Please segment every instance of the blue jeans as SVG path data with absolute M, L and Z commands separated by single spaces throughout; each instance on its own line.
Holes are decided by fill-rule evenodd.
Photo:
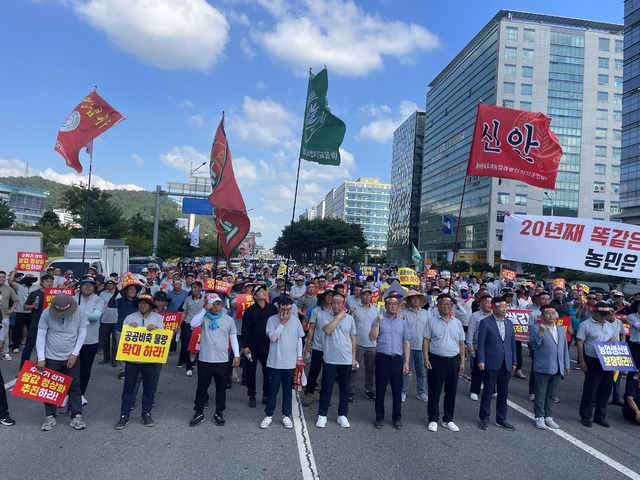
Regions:
M 267 367 L 268 377 L 268 388 L 269 388 L 265 410 L 265 415 L 271 417 L 274 413 L 279 389 L 281 384 L 283 393 L 282 404 L 282 412 L 283 416 L 290 416 L 292 413 L 292 392 L 295 369 L 276 369 Z
M 424 365 L 422 350 L 414 350 L 410 350 L 409 363 L 409 370 L 413 364 L 416 376 L 417 386 L 417 394 L 426 393 L 426 389 L 425 385 L 426 381 L 426 375 Z M 403 375 L 403 383 L 402 392 L 405 393 L 408 391 L 409 379 L 409 375 Z

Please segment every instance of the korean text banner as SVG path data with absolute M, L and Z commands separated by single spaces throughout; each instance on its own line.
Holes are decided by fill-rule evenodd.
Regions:
M 149 331 L 144 327 L 132 327 L 128 325 L 123 325 L 122 332 L 115 360 L 142 363 L 166 363 L 169 351 L 169 346 L 173 333 L 173 331 L 157 329 Z
M 468 176 L 484 176 L 519 180 L 534 186 L 555 190 L 556 176 L 562 153 L 562 149 L 555 135 L 550 129 L 550 118 L 544 114 L 501 107 L 479 104 L 467 172 Z
M 512 322 L 514 330 L 514 336 L 517 341 L 529 342 L 529 331 L 528 322 L 529 314 L 532 312 L 527 310 L 521 310 L 511 309 L 507 311 L 506 316 Z
M 398 269 L 398 280 L 401 285 L 420 285 L 420 280 L 415 271 L 409 268 L 402 267 Z
M 527 215 L 505 215 L 501 259 L 544 265 L 551 265 L 583 271 L 632 278 L 640 278 L 640 227 L 627 224 L 593 220 L 585 218 L 555 217 Z
M 46 256 L 44 253 L 32 252 L 18 252 L 17 263 L 18 261 L 18 271 L 37 272 L 43 272 L 46 261 Z
M 44 297 L 42 309 L 48 308 L 50 304 L 54 297 L 61 295 L 73 296 L 74 290 L 73 288 L 46 288 L 44 291 Z
M 502 276 L 505 280 L 510 281 L 514 281 L 516 280 L 517 272 L 509 269 L 503 268 L 502 271 Z
M 64 375 L 56 371 L 45 368 L 42 372 L 38 371 L 35 364 L 27 359 L 19 373 L 12 391 L 12 395 L 27 398 L 38 401 L 54 404 L 60 407 L 63 403 L 72 382 L 72 377 Z
M 631 371 L 635 372 L 636 368 L 629 348 L 627 342 L 618 342 L 614 343 L 606 342 L 594 342 L 594 345 L 603 370 L 608 371 Z
M 179 327 L 182 321 L 182 316 L 183 316 L 181 312 L 161 312 L 160 314 L 163 318 L 163 326 L 165 330 L 170 330 L 173 332 L 175 328 Z
M 379 273 L 378 266 L 368 265 L 357 265 L 355 273 L 358 280 L 361 281 L 365 281 L 367 276 L 373 276 L 376 283 L 379 279 Z

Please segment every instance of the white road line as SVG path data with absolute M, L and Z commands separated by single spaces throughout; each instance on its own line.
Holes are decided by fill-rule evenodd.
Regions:
M 16 379 L 14 379 L 4 384 L 5 391 L 6 390 L 8 390 L 12 388 L 16 382 Z
M 611 458 L 579 440 L 561 429 L 547 429 L 589 454 L 631 479 L 636 480 L 640 480 L 640 474 L 634 471 Z M 535 415 L 529 411 L 508 399 L 506 404 L 533 421 L 535 420 Z M 464 374 L 459 376 L 470 383 L 470 377 Z
M 302 405 L 297 390 L 294 394 L 295 403 L 294 405 L 293 420 L 296 436 L 300 462 L 304 480 L 315 480 L 319 479 L 318 473 L 311 445 L 310 437 L 307 428 Z
M 640 475 L 627 467 L 579 440 L 571 435 L 560 429 L 548 429 L 551 431 L 599 460 L 628 477 L 635 480 L 640 480 Z M 509 400 L 507 402 L 509 406 L 532 420 L 536 420 L 534 414 L 522 407 Z

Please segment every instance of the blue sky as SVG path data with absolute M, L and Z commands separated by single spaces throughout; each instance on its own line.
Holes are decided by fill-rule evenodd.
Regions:
M 236 174 L 254 229 L 263 233 L 262 243 L 269 248 L 290 220 L 309 67 L 316 73 L 326 65 L 329 72 L 329 103 L 332 111 L 346 122 L 347 130 L 342 147 L 342 166 L 332 167 L 303 162 L 296 216 L 321 201 L 328 190 L 345 180 L 374 175 L 389 182 L 393 130 L 417 108 L 424 109 L 427 85 L 501 8 L 618 23 L 623 23 L 623 0 L 500 1 L 374 0 L 2 0 L 2 74 L 0 78 L 0 175 L 24 175 L 28 163 L 29 173 L 69 184 L 80 179 L 53 149 L 58 127 L 95 84 L 100 94 L 127 118 L 100 137 L 94 145 L 94 182 L 102 188 L 138 188 L 150 190 L 169 181 L 187 182 L 190 165 L 207 161 L 214 133 L 223 111 Z M 81 162 L 88 171 L 88 158 L 83 152 Z

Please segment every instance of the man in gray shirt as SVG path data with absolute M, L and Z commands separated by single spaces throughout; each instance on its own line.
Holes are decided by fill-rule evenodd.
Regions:
M 194 409 L 195 413 L 189 426 L 197 426 L 205 420 L 203 411 L 207 401 L 207 392 L 212 380 L 215 382 L 216 394 L 215 398 L 216 408 L 213 418 L 214 424 L 221 426 L 225 424 L 223 413 L 226 407 L 227 371 L 229 362 L 228 355 L 228 347 L 231 343 L 233 354 L 232 364 L 236 368 L 240 363 L 239 348 L 235 321 L 228 315 L 223 312 L 222 299 L 216 294 L 207 295 L 207 303 L 190 321 L 190 327 L 194 329 L 201 325 L 200 348 L 197 373 L 198 379 Z
M 78 356 L 85 340 L 88 324 L 86 317 L 80 314 L 75 299 L 65 295 L 58 295 L 51 302 L 50 307 L 44 310 L 40 318 L 36 342 L 37 358 L 37 369 L 42 372 L 45 367 L 71 377 L 72 382 L 68 392 L 70 408 L 71 426 L 78 430 L 86 428 L 82 415 L 82 410 Z M 49 431 L 56 425 L 57 405 L 45 403 L 46 418 L 41 428 L 44 431 Z
M 316 426 L 320 428 L 325 427 L 327 420 L 327 414 L 333 389 L 334 381 L 337 375 L 339 388 L 339 402 L 337 422 L 344 428 L 350 427 L 347 417 L 349 398 L 348 394 L 350 373 L 352 368 L 357 368 L 356 355 L 356 328 L 354 318 L 344 312 L 345 296 L 336 292 L 332 299 L 330 316 L 323 316 L 322 321 L 316 328 L 321 328 L 324 334 L 324 362 L 318 414 Z
M 610 427 L 606 419 L 606 408 L 613 386 L 613 371 L 604 371 L 597 356 L 595 342 L 619 342 L 619 331 L 615 328 L 615 324 L 608 322 L 607 318 L 612 311 L 610 303 L 598 302 L 593 309 L 591 318 L 581 323 L 576 337 L 577 341 L 578 359 L 581 370 L 585 373 L 582 395 L 579 412 L 582 424 L 587 427 L 591 427 L 593 422 L 605 427 Z
M 453 421 L 458 380 L 458 375 L 464 372 L 465 348 L 464 342 L 465 338 L 462 323 L 452 315 L 453 299 L 449 294 L 441 294 L 437 297 L 436 304 L 437 309 L 428 319 L 423 334 L 423 352 L 425 367 L 429 370 L 428 377 L 428 429 L 433 432 L 437 431 L 439 414 L 439 400 L 444 386 L 444 415 L 442 421 L 443 426 L 454 432 L 460 430 Z
M 410 344 L 409 367 L 413 366 L 415 371 L 417 384 L 417 398 L 426 403 L 428 399 L 425 386 L 426 375 L 422 350 L 422 333 L 426 324 L 428 315 L 426 310 L 423 308 L 427 303 L 427 297 L 423 294 L 415 290 L 411 290 L 402 298 L 405 308 L 401 309 L 399 315 L 404 318 L 407 324 L 411 338 Z M 409 384 L 409 375 L 403 375 L 402 401 L 406 401 L 406 396 Z
M 291 419 L 292 411 L 292 386 L 296 367 L 297 359 L 302 359 L 302 338 L 304 334 L 302 326 L 296 317 L 292 316 L 293 301 L 289 296 L 278 299 L 278 315 L 273 315 L 267 320 L 266 333 L 270 341 L 269 352 L 267 360 L 267 366 L 269 378 L 269 390 L 265 410 L 265 417 L 259 427 L 265 429 L 271 424 L 276 405 L 277 396 L 281 386 L 283 395 L 282 402 L 282 423 L 287 430 L 293 428 L 293 423 Z
M 352 306 L 350 310 L 355 322 L 356 328 L 356 361 L 359 365 L 364 363 L 365 369 L 365 390 L 364 397 L 370 400 L 375 400 L 374 381 L 374 372 L 376 357 L 376 341 L 373 341 L 368 337 L 372 327 L 377 321 L 379 313 L 377 306 L 371 304 L 372 292 L 370 288 L 365 287 L 360 290 L 360 304 Z M 355 385 L 359 369 L 355 369 L 351 371 L 349 386 L 349 401 L 354 401 L 355 397 Z

